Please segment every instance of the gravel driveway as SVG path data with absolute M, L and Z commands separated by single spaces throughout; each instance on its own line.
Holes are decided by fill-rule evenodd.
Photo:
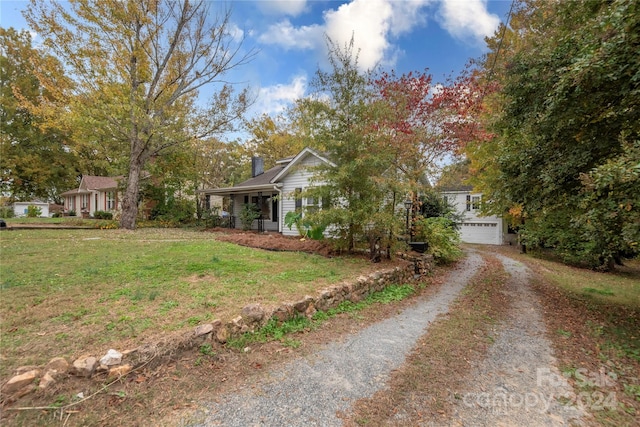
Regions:
M 506 292 L 514 303 L 504 322 L 498 327 L 497 338 L 484 360 L 473 369 L 469 388 L 462 393 L 462 399 L 456 400 L 457 405 L 454 417 L 449 425 L 460 426 L 558 426 L 581 425 L 585 415 L 578 406 L 562 405 L 556 399 L 563 398 L 570 402 L 575 402 L 575 395 L 572 388 L 556 367 L 556 360 L 552 354 L 551 345 L 545 336 L 545 328 L 537 297 L 529 285 L 531 272 L 523 264 L 508 257 L 497 255 L 509 276 Z
M 483 263 L 481 255 L 472 251 L 449 275 L 438 293 L 420 301 L 393 317 L 372 325 L 338 342 L 334 342 L 315 354 L 284 365 L 268 373 L 260 380 L 228 394 L 217 396 L 216 401 L 203 405 L 209 407 L 200 426 L 341 426 L 341 421 L 336 415 L 337 410 L 348 412 L 352 403 L 358 399 L 368 397 L 385 386 L 389 374 L 404 362 L 405 357 L 438 314 L 444 313 Z M 528 426 L 565 425 L 580 418 L 581 413 L 556 404 L 553 398 L 571 390 L 563 381 L 548 381 L 540 385 L 536 375 L 556 375 L 548 378 L 561 378 L 556 369 L 548 341 L 544 337 L 544 326 L 538 312 L 535 296 L 528 286 L 528 272 L 523 265 L 505 257 L 500 258 L 511 277 L 509 287 L 515 301 L 514 310 L 484 362 L 475 368 L 473 375 L 474 382 L 464 395 L 467 399 L 458 405 L 449 425 L 524 425 Z M 550 398 L 539 402 L 543 406 L 492 405 L 481 399 L 488 391 L 492 397 L 501 392 L 508 397 L 535 393 L 540 398 Z

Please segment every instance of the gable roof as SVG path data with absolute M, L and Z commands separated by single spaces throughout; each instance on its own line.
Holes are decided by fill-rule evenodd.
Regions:
M 261 174 L 247 180 L 234 186 L 235 187 L 249 187 L 267 184 L 271 184 L 274 177 L 282 171 L 286 167 L 283 165 L 278 165 L 270 169 L 269 169 Z
M 109 189 L 117 188 L 118 185 L 117 178 L 100 176 L 83 175 L 80 185 L 80 189 L 94 190 Z
M 437 187 L 438 192 L 473 192 L 473 188 L 474 189 L 472 185 L 464 185 L 460 184 L 462 185 L 456 185 Z
M 331 166 L 335 166 L 335 164 L 329 160 L 312 149 L 308 147 L 304 149 L 297 155 L 276 175 L 274 177 L 271 182 L 276 183 L 287 175 L 295 166 L 297 164 L 301 162 L 310 155 L 312 155 Z
M 232 187 L 227 187 L 203 190 L 199 190 L 201 193 L 217 195 L 226 195 L 234 193 L 245 193 L 250 190 L 259 191 L 273 189 L 279 185 L 271 182 L 273 177 L 279 173 L 285 166 L 283 165 L 278 165 L 257 176 L 242 182 Z
M 79 187 L 62 193 L 59 195 L 63 196 L 79 194 L 88 194 L 92 191 L 96 191 L 114 189 L 118 188 L 118 180 L 123 177 L 111 177 L 99 176 L 83 175 Z
M 243 193 L 250 191 L 259 191 L 276 189 L 278 187 L 282 186 L 281 180 L 299 163 L 311 154 L 331 166 L 335 165 L 329 160 L 310 148 L 306 148 L 295 156 L 281 159 L 276 162 L 276 166 L 255 177 L 249 179 L 232 187 L 217 188 L 213 189 L 199 190 L 198 192 L 207 194 L 220 195 L 225 195 Z

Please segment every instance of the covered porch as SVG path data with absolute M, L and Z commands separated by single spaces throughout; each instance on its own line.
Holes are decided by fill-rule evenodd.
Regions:
M 242 215 L 241 214 L 246 205 L 254 205 L 257 209 L 259 213 L 259 217 L 252 222 L 250 229 L 261 232 L 265 231 L 278 232 L 282 232 L 280 223 L 281 213 L 280 195 L 281 191 L 278 185 L 272 184 L 247 187 L 232 187 L 213 189 L 202 191 L 206 195 L 213 195 L 225 197 L 229 201 L 228 224 L 229 228 L 242 229 L 244 225 Z

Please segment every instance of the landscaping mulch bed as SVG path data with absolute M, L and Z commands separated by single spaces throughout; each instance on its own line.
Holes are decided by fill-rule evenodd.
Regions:
M 324 256 L 332 256 L 335 252 L 330 242 L 307 239 L 299 237 L 285 236 L 279 233 L 269 232 L 241 231 L 241 230 L 222 228 L 214 228 L 207 231 L 209 231 L 217 234 L 216 239 L 222 241 L 228 242 L 244 246 L 276 251 L 295 251 L 318 254 Z

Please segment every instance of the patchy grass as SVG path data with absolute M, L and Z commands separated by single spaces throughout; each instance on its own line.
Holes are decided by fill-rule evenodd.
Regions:
M 500 262 L 493 258 L 487 258 L 487 263 L 473 278 L 451 308 L 448 315 L 441 317 L 430 326 L 428 333 L 421 337 L 404 365 L 392 373 L 386 389 L 377 392 L 370 398 L 357 400 L 352 412 L 344 420 L 344 426 L 377 426 L 386 425 L 403 426 L 448 424 L 451 407 L 449 402 L 451 390 L 464 390 L 465 372 L 469 371 L 470 363 L 481 359 L 493 342 L 492 327 L 503 318 L 509 306 L 509 302 L 501 291 L 508 277 Z
M 556 262 L 529 257 L 527 261 L 531 264 L 535 264 L 536 268 L 547 281 L 573 294 L 592 300 L 594 304 L 607 305 L 618 305 L 640 309 L 640 259 L 627 261 L 626 266 L 618 266 L 614 271 L 606 273 L 595 272 L 591 270 L 572 267 Z
M 173 229 L 146 229 L 137 231 L 115 230 L 14 230 L 0 234 L 2 256 L 0 280 L 0 342 L 3 360 L 0 369 L 0 378 L 6 378 L 17 366 L 45 363 L 54 356 L 74 357 L 83 352 L 103 352 L 110 348 L 133 348 L 142 338 L 190 327 L 218 318 L 225 320 L 235 317 L 246 303 L 257 302 L 267 306 L 296 298 L 348 278 L 354 278 L 372 267 L 365 260 L 351 258 L 326 258 L 309 254 L 261 251 L 215 240 L 215 234 Z

